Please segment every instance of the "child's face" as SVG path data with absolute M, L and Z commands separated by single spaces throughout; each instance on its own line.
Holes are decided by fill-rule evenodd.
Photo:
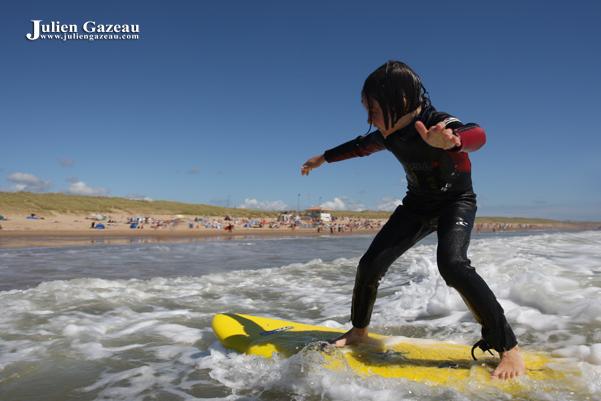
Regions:
M 370 124 L 377 128 L 385 137 L 392 133 L 409 125 L 411 122 L 415 113 L 416 112 L 408 114 L 402 117 L 387 129 L 384 118 L 382 109 L 377 101 L 371 98 L 371 106 L 364 97 L 363 100 L 363 104 L 368 112 L 368 124 Z M 389 114 L 388 118 L 390 123 L 392 120 Z M 421 111 L 421 107 L 416 111 L 417 112 Z M 406 106 L 406 99 L 404 99 L 404 103 Z
M 382 110 L 378 102 L 372 99 L 370 103 L 371 105 L 368 104 L 367 99 L 363 98 L 363 104 L 366 109 L 368 113 L 368 124 L 372 125 L 382 132 L 386 131 L 385 123 Z

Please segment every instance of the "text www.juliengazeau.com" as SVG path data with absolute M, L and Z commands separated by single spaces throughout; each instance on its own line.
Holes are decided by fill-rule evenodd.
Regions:
M 73 40 L 85 40 L 89 41 L 102 40 L 138 40 L 140 35 L 132 34 L 124 34 L 120 35 L 114 34 L 91 34 L 69 33 L 62 33 L 60 34 L 40 34 L 38 39 L 47 40 L 51 40 L 55 41 L 58 40 L 62 41 Z

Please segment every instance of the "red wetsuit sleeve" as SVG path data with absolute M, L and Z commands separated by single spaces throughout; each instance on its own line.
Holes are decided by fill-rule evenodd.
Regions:
M 460 137 L 462 142 L 461 146 L 452 150 L 458 152 L 467 153 L 476 151 L 484 145 L 486 141 L 486 135 L 484 131 L 481 127 L 476 124 L 471 123 L 462 127 L 453 130 L 454 134 Z

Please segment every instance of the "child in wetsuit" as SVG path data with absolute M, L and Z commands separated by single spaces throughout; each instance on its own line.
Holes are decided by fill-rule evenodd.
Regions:
M 476 196 L 472 190 L 471 167 L 468 153 L 479 149 L 486 141 L 484 130 L 476 124 L 464 124 L 456 118 L 446 113 L 436 111 L 432 105 L 418 75 L 405 64 L 397 61 L 389 61 L 371 74 L 365 81 L 362 92 L 362 101 L 368 113 L 368 123 L 379 130 L 357 138 L 310 159 L 301 168 L 302 175 L 309 175 L 310 171 L 326 162 L 340 161 L 355 157 L 363 157 L 385 149 L 393 153 L 405 170 L 408 183 L 407 195 L 375 238 L 358 265 L 351 307 L 352 329 L 332 342 L 338 347 L 366 339 L 379 283 L 392 263 L 406 251 L 426 236 L 436 231 L 438 238 L 437 261 L 439 270 L 446 283 L 458 291 L 482 327 L 482 339 L 474 346 L 484 350 L 495 349 L 502 359 L 490 377 L 504 379 L 513 378 L 525 373 L 525 363 L 519 352 L 517 341 L 494 294 L 472 266 L 466 255 L 476 211 Z

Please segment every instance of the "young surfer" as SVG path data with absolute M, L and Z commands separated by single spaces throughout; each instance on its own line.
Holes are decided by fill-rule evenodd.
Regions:
M 476 211 L 476 196 L 472 190 L 471 167 L 468 152 L 477 151 L 485 142 L 485 132 L 476 124 L 465 124 L 449 114 L 435 111 L 419 78 L 406 64 L 396 61 L 389 61 L 371 74 L 365 81 L 362 92 L 362 101 L 368 113 L 368 123 L 377 130 L 336 147 L 310 159 L 302 166 L 301 173 L 305 175 L 325 162 L 334 162 L 356 157 L 363 157 L 385 149 L 393 153 L 405 169 L 408 185 L 406 197 L 374 239 L 358 266 L 352 300 L 351 317 L 353 328 L 332 342 L 339 347 L 367 339 L 370 320 L 380 281 L 392 263 L 421 239 L 436 231 L 438 238 L 437 261 L 439 272 L 447 284 L 458 291 L 482 327 L 482 339 L 474 346 L 486 350 L 494 349 L 500 354 L 500 362 L 490 377 L 496 379 L 509 379 L 525 373 L 525 365 L 514 335 L 494 294 L 472 266 L 466 255 Z

